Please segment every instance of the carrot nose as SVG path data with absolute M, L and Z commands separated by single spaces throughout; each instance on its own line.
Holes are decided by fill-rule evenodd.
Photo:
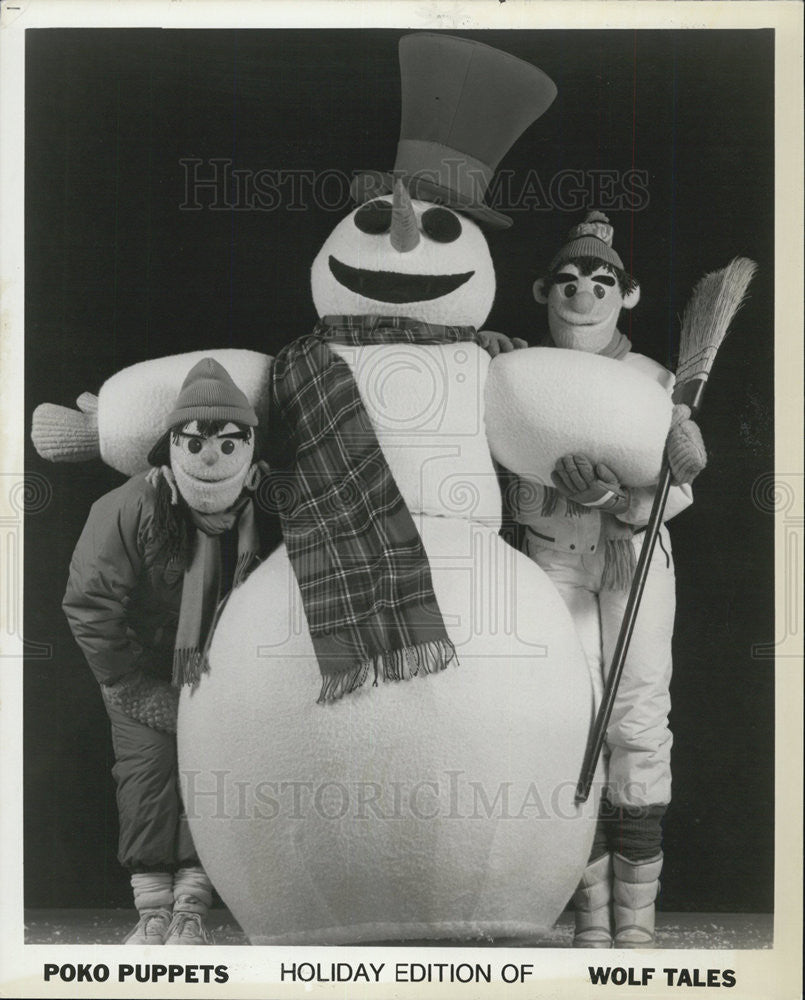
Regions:
M 413 207 L 410 196 L 402 180 L 398 179 L 395 184 L 392 205 L 392 217 L 390 231 L 390 241 L 393 248 L 400 253 L 406 253 L 414 249 L 420 241 L 420 236 Z
M 594 297 L 590 292 L 584 291 L 579 291 L 572 298 L 568 300 L 570 306 L 572 310 L 580 314 L 585 315 L 590 313 L 594 305 Z

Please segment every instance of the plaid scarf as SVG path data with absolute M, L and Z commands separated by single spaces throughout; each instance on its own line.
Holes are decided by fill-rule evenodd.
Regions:
M 363 685 L 371 669 L 373 681 L 399 680 L 444 669 L 455 655 L 434 594 L 428 560 L 415 525 L 389 469 L 348 364 L 329 349 L 327 342 L 352 345 L 409 343 L 425 345 L 476 341 L 475 328 L 438 326 L 402 317 L 326 316 L 316 326 L 312 335 L 298 339 L 282 350 L 272 366 L 270 462 L 275 490 L 287 499 L 279 513 L 288 554 L 295 574 L 322 677 L 319 702 L 333 701 Z

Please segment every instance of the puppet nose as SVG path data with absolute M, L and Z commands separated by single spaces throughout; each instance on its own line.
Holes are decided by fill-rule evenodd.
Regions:
M 595 303 L 594 297 L 590 292 L 584 291 L 577 291 L 575 295 L 568 300 L 568 304 L 571 309 L 576 312 L 583 315 L 589 314 L 592 310 Z
M 390 232 L 390 241 L 393 248 L 400 253 L 406 253 L 414 249 L 421 240 L 411 199 L 401 179 L 398 179 L 395 185 L 392 206 L 392 216 Z
M 202 460 L 206 466 L 212 466 L 218 461 L 218 450 L 213 442 L 205 442 L 201 454 Z

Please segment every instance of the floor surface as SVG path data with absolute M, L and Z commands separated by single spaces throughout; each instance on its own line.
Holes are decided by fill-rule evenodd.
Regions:
M 762 949 L 771 947 L 773 935 L 773 914 L 741 914 L 661 913 L 657 913 L 657 946 L 668 949 Z M 25 916 L 25 941 L 30 944 L 112 944 L 121 942 L 136 921 L 134 911 L 125 909 L 113 910 L 28 910 Z M 209 915 L 208 924 L 217 945 L 246 945 L 249 941 L 226 909 L 215 909 Z M 564 948 L 572 946 L 573 913 L 565 912 L 550 933 L 539 940 L 493 943 L 519 947 Z M 433 945 L 435 942 L 407 942 L 417 946 Z M 436 942 L 442 947 L 450 942 Z M 490 942 L 478 942 L 482 947 Z

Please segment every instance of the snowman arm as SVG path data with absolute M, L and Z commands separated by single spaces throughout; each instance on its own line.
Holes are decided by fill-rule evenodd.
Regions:
M 36 407 L 32 415 L 31 438 L 36 451 L 43 459 L 54 462 L 83 462 L 100 456 L 100 441 L 98 427 L 98 398 L 86 392 L 77 398 L 78 410 L 49 403 L 44 403 Z
M 260 428 L 267 428 L 270 372 L 273 359 L 263 353 L 237 348 L 215 348 L 147 360 L 120 370 L 105 381 L 96 397 L 84 392 L 77 401 L 78 410 L 44 402 L 33 414 L 31 435 L 35 448 L 42 458 L 56 462 L 81 462 L 100 457 L 106 464 L 128 477 L 149 469 L 148 453 L 165 431 L 165 422 L 173 410 L 176 398 L 189 371 L 204 357 L 210 357 L 222 364 L 257 412 Z
M 637 526 L 642 526 L 648 523 L 655 493 L 654 487 L 630 488 L 630 502 L 628 510 L 619 516 L 619 520 Z M 624 361 L 655 380 L 671 395 L 674 385 L 674 375 L 660 364 L 640 354 L 630 353 Z M 663 522 L 667 522 L 692 504 L 693 498 L 692 488 L 688 485 L 671 485 L 663 516 Z

